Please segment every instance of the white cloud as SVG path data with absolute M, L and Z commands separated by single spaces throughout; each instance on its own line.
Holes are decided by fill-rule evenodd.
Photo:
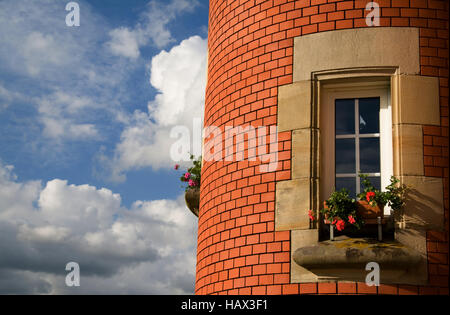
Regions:
M 139 46 L 137 37 L 134 31 L 131 31 L 127 28 L 121 27 L 110 31 L 109 36 L 110 34 L 111 40 L 107 44 L 109 48 L 114 55 L 127 57 L 133 59 L 137 59 L 140 55 Z
M 21 225 L 23 226 L 19 226 L 18 238 L 23 241 L 44 242 L 60 242 L 64 240 L 69 234 L 69 229 L 61 227 L 49 226 L 41 226 L 33 228 L 26 225 Z
M 150 82 L 159 92 L 156 96 L 155 100 L 149 103 L 149 110 L 151 117 L 155 119 L 157 123 L 163 126 L 168 126 L 181 123 L 192 123 L 192 118 L 201 116 L 203 107 L 206 81 L 206 41 L 198 36 L 194 36 L 181 42 L 178 46 L 174 46 L 169 52 L 163 51 L 152 59 L 151 68 L 151 77 Z
M 195 264 L 196 224 L 194 216 L 187 210 L 182 198 L 175 200 L 136 201 L 129 209 L 122 206 L 120 196 L 105 188 L 98 189 L 88 185 L 70 185 L 67 181 L 56 179 L 49 181 L 43 189 L 40 182 L 18 182 L 13 172 L 13 167 L 0 164 L 0 241 L 0 279 L 0 293 L 119 293 L 188 294 L 193 292 Z M 70 260 L 80 263 L 82 286 L 74 291 L 64 285 L 64 267 Z M 9 278 L 6 274 L 14 275 L 15 285 L 11 288 Z
M 70 58 L 66 47 L 57 42 L 57 41 L 51 34 L 44 34 L 34 31 L 26 37 L 21 48 L 21 52 L 25 61 L 25 66 L 29 74 L 34 77 L 40 74 L 43 68 L 53 66 L 60 66 L 67 62 Z
M 152 44 L 158 48 L 162 48 L 174 41 L 170 31 L 167 26 L 172 21 L 178 16 L 183 13 L 192 11 L 198 4 L 198 0 L 172 0 L 168 3 L 164 3 L 155 1 L 150 1 L 147 5 L 146 9 L 140 16 L 140 20 L 132 29 L 124 27 L 120 27 L 113 30 L 109 33 L 111 39 L 106 45 L 110 50 L 113 55 L 125 57 L 132 59 L 137 59 L 140 55 L 140 47 Z
M 192 129 L 192 117 L 202 117 L 206 77 L 206 41 L 197 36 L 190 37 L 168 51 L 163 51 L 153 59 L 148 67 L 151 71 L 151 83 L 158 93 L 154 100 L 148 104 L 148 111 L 130 113 L 135 95 L 129 92 L 127 81 L 137 68 L 145 66 L 145 61 L 138 57 L 140 48 L 152 44 L 157 47 L 163 47 L 174 41 L 168 25 L 183 13 L 189 12 L 199 4 L 197 0 L 150 1 L 134 27 L 112 29 L 104 18 L 95 14 L 88 3 L 82 1 L 82 27 L 70 28 L 65 25 L 64 16 L 66 10 L 53 0 L 25 0 L 19 1 L 8 0 L 0 2 L 0 67 L 9 76 L 20 78 L 0 99 L 0 111 L 12 103 L 11 92 L 29 96 L 19 105 L 28 107 L 19 124 L 10 125 L 24 133 L 22 148 L 49 163 L 68 163 L 63 154 L 69 152 L 77 154 L 82 151 L 71 146 L 76 140 L 81 146 L 86 142 L 109 140 L 121 134 L 113 153 L 108 149 L 109 156 L 98 154 L 103 170 L 98 173 L 109 173 L 112 180 L 123 180 L 126 171 L 149 166 L 158 169 L 171 165 L 169 149 L 174 140 L 169 137 L 171 128 L 176 125 L 184 125 Z M 140 59 L 130 64 L 129 58 Z M 114 36 L 107 44 L 108 34 Z M 116 54 L 128 58 L 116 58 Z
M 169 138 L 172 127 L 180 125 L 185 126 L 192 132 L 194 118 L 201 118 L 203 114 L 203 109 L 206 79 L 206 63 L 207 41 L 197 36 L 193 36 L 183 41 L 169 51 L 163 51 L 153 58 L 151 64 L 151 75 L 150 82 L 158 91 L 155 99 L 148 104 L 148 114 L 138 111 L 134 113 L 133 118 L 122 133 L 120 143 L 117 144 L 113 158 L 109 159 L 101 154 L 100 161 L 110 169 L 112 174 L 110 179 L 118 181 L 124 180 L 124 171 L 148 167 L 155 169 L 173 167 L 170 155 L 170 147 L 177 140 Z
M 18 101 L 28 101 L 28 97 L 27 96 L 17 92 L 10 90 L 7 88 L 0 82 L 0 112 L 3 110 L 7 109 L 13 102 Z
M 82 27 L 66 27 L 64 16 L 67 12 L 59 1 L 49 0 L 0 1 L 0 65 L 2 81 L 11 80 L 8 84 L 8 90 L 0 84 L 0 110 L 15 102 L 19 103 L 22 107 L 27 106 L 28 118 L 40 128 L 41 133 L 29 135 L 28 139 L 34 139 L 33 147 L 46 147 L 49 152 L 64 147 L 65 142 L 74 140 L 89 141 L 103 139 L 111 124 L 121 124 L 114 118 L 123 116 L 128 110 L 125 106 L 130 96 L 125 87 L 129 75 L 139 66 L 144 67 L 143 63 L 131 64 L 126 60 L 114 57 L 103 45 L 106 40 L 111 27 L 102 16 L 95 14 L 89 3 L 81 1 L 82 13 Z M 37 109 L 37 116 L 32 110 Z M 20 94 L 28 96 L 19 98 Z
M 99 137 L 99 133 L 95 125 L 91 123 L 82 123 L 82 120 L 89 120 L 91 117 L 90 112 L 98 106 L 94 101 L 85 96 L 71 95 L 58 90 L 53 93 L 45 96 L 36 101 L 39 114 L 39 119 L 44 127 L 43 136 L 57 140 L 63 139 L 95 139 Z
M 61 84 L 62 79 L 72 83 L 85 75 L 80 69 L 90 69 L 93 65 L 89 55 L 93 45 L 104 36 L 102 29 L 107 28 L 107 24 L 101 17 L 94 14 L 88 5 L 83 3 L 83 26 L 74 31 L 73 28 L 68 28 L 65 23 L 64 16 L 66 12 L 61 4 L 56 1 L 48 0 L 27 0 L 15 1 L 8 0 L 0 2 L 0 32 L 1 36 L 0 55 L 2 60 L 1 65 L 13 73 L 42 81 L 48 81 Z

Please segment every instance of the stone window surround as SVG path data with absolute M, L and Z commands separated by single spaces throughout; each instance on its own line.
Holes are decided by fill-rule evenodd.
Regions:
M 292 131 L 292 157 L 291 180 L 276 182 L 276 203 L 275 226 L 276 231 L 291 230 L 291 256 L 295 249 L 302 246 L 317 244 L 319 235 L 318 229 L 311 229 L 306 209 L 319 209 L 321 202 L 319 198 L 320 176 L 320 133 L 319 122 L 320 100 L 323 85 L 327 82 L 364 82 L 387 80 L 390 84 L 393 126 L 394 175 L 399 176 L 403 183 L 410 184 L 414 187 L 416 194 L 408 200 L 404 213 L 396 222 L 396 240 L 422 253 L 424 260 L 420 271 L 405 282 L 413 284 L 426 282 L 426 245 L 425 230 L 430 229 L 443 230 L 443 195 L 442 178 L 425 177 L 423 171 L 423 144 L 422 125 L 440 125 L 439 102 L 439 85 L 438 78 L 419 76 L 419 61 L 418 30 L 413 28 L 368 28 L 364 29 L 336 31 L 312 34 L 294 39 L 294 83 L 279 87 L 278 116 L 278 131 Z M 321 281 L 315 275 L 301 267 L 291 260 L 291 283 L 300 282 Z M 339 49 L 330 48 L 330 43 L 343 43 Z M 373 44 L 376 38 L 383 43 L 377 46 Z M 372 42 L 366 38 L 375 38 Z M 403 53 L 407 46 L 407 53 Z

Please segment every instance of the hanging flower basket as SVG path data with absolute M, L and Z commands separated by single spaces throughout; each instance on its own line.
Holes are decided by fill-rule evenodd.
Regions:
M 189 209 L 194 215 L 198 217 L 199 215 L 200 191 L 201 175 L 202 157 L 195 158 L 192 154 L 190 158 L 194 166 L 189 167 L 180 177 L 180 181 L 187 184 L 185 188 L 185 200 L 186 204 Z M 180 166 L 179 164 L 176 164 L 174 168 L 175 170 L 179 170 Z
M 198 217 L 199 213 L 200 192 L 198 188 L 190 188 L 186 190 L 185 195 L 185 201 L 187 206 L 191 211 L 192 213 Z

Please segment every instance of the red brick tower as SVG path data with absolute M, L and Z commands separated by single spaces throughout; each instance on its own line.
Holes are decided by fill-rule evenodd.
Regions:
M 434 0 L 377 0 L 380 15 L 379 26 L 368 26 L 365 18 L 372 10 L 366 10 L 367 0 L 210 0 L 208 45 L 209 51 L 208 78 L 205 109 L 205 126 L 218 126 L 223 132 L 226 126 L 278 126 L 278 165 L 274 172 L 261 172 L 260 161 L 243 160 L 204 162 L 202 172 L 195 293 L 203 294 L 448 294 L 448 206 L 448 152 L 448 1 Z M 286 191 L 283 183 L 302 179 L 301 170 L 307 170 L 308 182 L 323 180 L 314 165 L 321 165 L 319 155 L 311 154 L 307 163 L 294 161 L 297 155 L 293 137 L 306 129 L 311 140 L 307 152 L 320 152 L 321 137 L 314 137 L 322 132 L 319 122 L 321 98 L 316 93 L 331 75 L 334 81 L 371 74 L 388 79 L 393 111 L 394 175 L 440 184 L 434 223 L 426 223 L 419 229 L 425 246 L 426 282 L 419 284 L 383 283 L 379 286 L 367 286 L 364 282 L 318 281 L 300 281 L 293 274 L 296 267 L 291 255 L 298 245 L 293 236 L 311 228 L 296 222 L 290 224 L 285 217 L 302 220 L 284 213 Z M 417 116 L 407 116 L 416 109 L 408 99 L 407 87 L 430 94 L 425 104 L 419 104 Z M 303 214 L 309 208 L 317 208 L 320 203 L 311 196 L 306 207 L 297 209 Z M 305 111 L 288 102 L 303 102 L 303 92 L 308 93 Z M 377 38 L 387 40 L 380 52 L 373 48 Z M 348 61 L 345 55 L 368 45 Z M 421 138 L 408 138 L 409 130 L 418 131 Z M 304 116 L 312 119 L 305 127 L 298 121 Z M 245 153 L 250 149 L 250 138 L 244 141 Z M 311 183 L 309 195 L 319 194 Z M 414 149 L 408 145 L 408 139 L 413 139 Z M 399 37 L 398 30 L 408 35 Z M 367 41 L 357 42 L 365 36 Z M 368 50 L 372 56 L 364 57 Z M 411 40 L 400 41 L 408 36 Z M 422 114 L 423 108 L 431 107 Z

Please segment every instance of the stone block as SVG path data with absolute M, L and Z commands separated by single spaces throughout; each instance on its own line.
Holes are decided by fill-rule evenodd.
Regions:
M 422 229 L 443 230 L 444 224 L 443 186 L 442 178 L 427 177 L 421 176 L 401 176 L 400 178 L 403 184 L 407 185 L 409 187 L 406 197 L 406 203 L 402 210 L 404 223 L 403 225 L 406 230 L 417 230 Z
M 319 235 L 317 229 L 310 229 L 306 230 L 291 230 L 291 249 L 292 247 L 291 256 L 291 283 L 317 282 L 317 276 L 308 270 L 298 265 L 293 259 L 293 254 L 297 248 L 305 246 L 310 246 L 318 244 Z
M 278 131 L 280 132 L 311 127 L 311 81 L 301 81 L 288 85 L 280 86 L 278 93 Z
M 311 176 L 311 147 L 312 143 L 311 134 L 312 130 L 308 128 L 308 129 L 293 130 L 292 135 L 292 179 L 295 179 L 309 177 Z
M 299 229 L 309 229 L 310 223 L 308 212 L 310 208 L 311 182 L 309 178 L 305 178 L 301 179 L 297 179 L 286 181 L 277 182 L 276 187 L 276 200 L 275 223 L 275 230 L 277 231 Z
M 407 175 L 420 176 L 424 175 L 423 158 L 423 137 L 422 126 L 418 125 L 408 125 L 402 124 L 400 125 L 395 125 L 393 131 L 394 159 L 394 175 Z
M 323 32 L 296 37 L 294 41 L 294 58 L 293 81 L 310 80 L 312 72 L 349 68 L 376 67 L 398 67 L 401 74 L 416 74 L 420 73 L 419 54 L 419 32 L 417 28 L 401 27 L 391 28 L 366 28 L 342 30 L 330 32 Z
M 430 77 L 410 75 L 400 75 L 399 78 L 399 123 L 406 124 L 440 125 L 439 85 L 439 79 L 436 77 Z

